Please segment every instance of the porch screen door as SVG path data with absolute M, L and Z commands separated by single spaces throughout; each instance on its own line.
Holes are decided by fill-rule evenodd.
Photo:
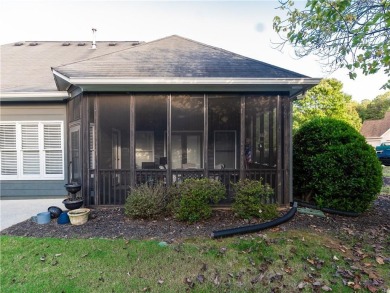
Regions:
M 70 161 L 69 166 L 69 172 L 70 176 L 69 181 L 72 182 L 76 182 L 81 183 L 81 167 L 80 146 L 80 125 L 74 125 L 76 126 L 71 126 L 70 131 L 70 140 L 69 157 Z

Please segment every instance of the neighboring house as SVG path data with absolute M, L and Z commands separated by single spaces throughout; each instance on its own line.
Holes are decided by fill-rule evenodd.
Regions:
M 77 51 L 76 44 L 47 47 L 48 41 L 31 47 L 27 43 L 21 46 L 9 45 L 2 46 L 2 78 L 9 81 L 2 85 L 0 135 L 1 176 L 2 196 L 44 196 L 64 194 L 64 183 L 70 181 L 81 183 L 83 196 L 87 205 L 123 204 L 131 187 L 144 183 L 154 184 L 159 181 L 166 185 L 176 184 L 189 177 L 221 179 L 231 197 L 231 183 L 244 178 L 261 179 L 275 189 L 277 202 L 287 204 L 292 198 L 292 157 L 291 101 L 297 96 L 319 83 L 320 79 L 315 79 L 234 53 L 177 36 L 173 36 L 138 45 L 123 43 L 118 47 L 98 42 L 96 50 L 89 49 L 84 56 L 68 51 L 73 60 L 45 59 L 50 56 L 68 54 L 65 49 Z M 52 79 L 34 79 L 46 71 L 52 66 Z M 26 57 L 28 50 L 41 48 L 40 53 Z M 8 58 L 18 59 L 18 62 L 9 62 Z M 111 46 L 117 52 L 107 52 Z
M 367 143 L 374 147 L 378 146 L 382 143 L 386 142 L 390 142 L 390 112 L 386 112 L 383 119 L 375 120 L 364 120 L 360 133 L 366 138 Z

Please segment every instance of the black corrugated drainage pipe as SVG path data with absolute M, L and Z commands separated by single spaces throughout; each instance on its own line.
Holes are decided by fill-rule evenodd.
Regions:
M 281 217 L 271 221 L 264 223 L 253 225 L 245 226 L 234 228 L 216 231 L 213 231 L 211 235 L 212 238 L 219 238 L 226 237 L 239 234 L 243 234 L 256 232 L 279 225 L 291 219 L 295 214 L 297 210 L 297 204 L 298 203 L 294 202 L 292 208 L 286 214 Z
M 299 205 L 300 206 L 315 209 L 320 210 L 327 213 L 339 215 L 344 216 L 353 217 L 357 217 L 361 215 L 360 213 L 354 212 L 344 211 L 327 208 L 319 208 L 319 207 L 309 203 L 301 201 L 297 201 Z M 295 203 L 294 201 L 292 204 Z

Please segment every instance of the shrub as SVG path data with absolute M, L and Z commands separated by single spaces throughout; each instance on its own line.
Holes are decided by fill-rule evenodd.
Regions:
M 382 169 L 374 149 L 366 143 L 365 138 L 353 128 L 346 123 L 338 120 L 327 118 L 316 118 L 303 125 L 293 137 L 293 167 L 294 197 L 303 199 L 307 201 L 313 200 L 321 207 L 325 207 L 348 211 L 362 212 L 366 210 L 380 192 L 382 184 Z
M 176 190 L 171 190 L 170 194 L 174 196 L 173 203 L 172 205 L 174 210 L 175 216 L 180 220 L 194 222 L 211 217 L 212 210 L 210 204 L 211 202 L 216 203 L 225 197 L 225 186 L 219 181 L 206 178 L 200 179 L 187 179 L 182 183 L 178 185 Z
M 132 218 L 152 218 L 165 213 L 168 202 L 167 200 L 166 189 L 162 184 L 153 185 L 143 184 L 132 189 L 131 193 L 129 193 L 125 203 L 125 214 Z
M 271 202 L 274 192 L 272 188 L 267 184 L 264 185 L 259 181 L 244 179 L 246 180 L 241 180 L 232 185 L 235 191 L 235 199 L 232 208 L 233 212 L 237 214 L 240 218 L 248 219 L 254 217 L 258 217 L 266 220 L 274 218 L 277 216 L 277 208 L 276 204 L 272 204 Z

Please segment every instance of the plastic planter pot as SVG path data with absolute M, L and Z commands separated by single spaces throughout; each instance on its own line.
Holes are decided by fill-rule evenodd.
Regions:
M 70 221 L 72 225 L 81 225 L 85 224 L 88 220 L 89 212 L 90 214 L 90 209 L 84 208 L 80 208 L 82 209 L 77 209 L 69 211 L 68 214 Z
M 83 201 L 82 199 L 78 200 L 74 200 L 66 199 L 62 202 L 68 210 L 72 210 L 81 208 L 82 204 L 83 206 Z

